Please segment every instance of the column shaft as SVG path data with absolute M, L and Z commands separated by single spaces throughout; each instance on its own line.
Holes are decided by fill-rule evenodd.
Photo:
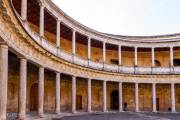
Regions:
M 19 107 L 19 113 L 18 115 L 19 119 L 25 119 L 26 109 L 26 97 L 27 81 L 27 60 L 23 58 L 21 58 L 20 61 L 20 73 L 19 88 L 19 103 L 18 101 Z
M 74 75 L 72 78 L 72 113 L 75 113 L 76 111 L 76 77 Z
M 155 65 L 154 61 L 155 63 L 155 56 L 154 51 L 154 47 L 152 47 L 152 67 L 156 66 Z
M 122 65 L 122 55 L 121 46 L 119 44 L 118 49 L 118 53 L 119 65 Z
M 56 47 L 59 48 L 60 48 L 60 20 L 57 20 L 57 24 L 56 33 Z
M 135 60 L 134 58 L 135 62 L 135 66 L 139 65 L 138 64 L 138 56 L 137 51 L 137 47 L 135 47 Z
M 106 44 L 107 43 L 103 42 L 103 63 L 107 62 L 106 61 Z
M 27 0 L 21 0 L 21 16 L 22 20 L 27 20 Z
M 40 7 L 40 36 L 43 37 L 44 37 L 44 6 L 42 4 Z
M 72 43 L 72 52 L 74 56 L 76 53 L 76 32 L 77 31 L 73 30 Z
M 157 112 L 156 107 L 156 83 L 152 83 L 152 100 L 153 108 L 153 112 Z
M 88 79 L 88 112 L 91 112 L 91 79 Z
M 6 112 L 7 104 L 7 91 L 8 75 L 8 46 L 6 45 L 0 45 L 0 120 L 6 120 L 6 113 L 7 111 Z
M 103 81 L 103 112 L 106 112 L 107 110 L 107 106 L 106 103 L 107 105 L 106 98 L 106 81 Z
M 41 67 L 39 69 L 39 81 L 38 88 L 39 92 L 38 107 L 38 113 L 39 117 L 43 117 L 44 111 L 43 104 L 44 106 L 44 69 L 45 68 Z
M 175 112 L 176 111 L 175 106 L 175 84 L 173 83 L 171 83 L 171 106 L 172 110 L 171 108 L 172 112 Z
M 135 83 L 135 111 L 138 112 L 139 112 L 139 90 L 138 83 Z
M 92 59 L 91 58 L 91 38 L 89 36 L 88 41 L 88 60 Z
M 123 111 L 122 102 L 122 82 L 119 82 L 119 112 L 122 112 Z
M 60 112 L 60 93 L 61 95 L 60 90 L 60 73 L 56 73 L 56 113 L 59 114 Z

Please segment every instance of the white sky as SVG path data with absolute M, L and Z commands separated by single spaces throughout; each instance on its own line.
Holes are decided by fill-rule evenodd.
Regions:
M 51 0 L 53 1 L 66 13 L 77 21 L 85 25 L 86 26 L 101 32 L 103 32 L 122 35 L 134 35 L 138 36 L 143 35 L 156 35 L 176 33 L 180 33 L 180 0 Z

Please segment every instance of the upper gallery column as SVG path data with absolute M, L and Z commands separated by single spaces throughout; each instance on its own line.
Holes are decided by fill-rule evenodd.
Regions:
M 118 53 L 119 65 L 122 65 L 122 49 L 120 48 L 122 48 L 119 44 L 118 49 Z
M 88 37 L 88 60 L 92 59 L 91 58 L 91 39 L 92 38 Z
M 43 37 L 44 37 L 44 5 L 42 4 L 40 4 L 40 36 Z
M 56 75 L 56 114 L 59 114 L 60 112 L 60 93 L 61 95 L 60 88 L 60 73 L 57 72 Z
M 103 63 L 107 62 L 106 61 L 106 42 L 103 41 Z
M 21 0 L 21 17 L 23 21 L 27 20 L 27 0 Z
M 135 60 L 134 58 L 135 61 L 134 62 L 136 67 L 138 64 L 138 58 L 137 49 L 139 48 L 136 47 L 134 48 L 135 52 Z
M 155 65 L 155 62 L 154 64 L 155 60 L 155 56 L 154 47 L 152 47 L 152 67 L 156 66 Z
M 91 79 L 88 79 L 88 112 L 91 112 Z
M 106 103 L 107 105 L 106 96 L 106 90 L 107 92 L 106 88 L 107 86 L 106 85 L 106 81 L 104 79 L 103 84 L 103 112 L 106 112 L 107 110 L 107 106 Z
M 171 45 L 170 50 L 170 63 L 171 67 L 174 66 L 173 60 L 174 58 L 173 59 L 174 55 L 173 52 L 173 47 Z
M 139 112 L 139 87 L 138 83 L 135 83 L 135 111 L 138 112 Z
M 59 48 L 60 48 L 60 38 L 61 40 L 60 35 L 60 23 L 61 23 L 59 19 L 57 19 L 56 33 L 56 47 Z
M 75 30 L 71 31 L 73 32 L 72 35 L 72 54 L 75 55 L 76 53 L 76 31 Z
M 76 111 L 76 77 L 74 75 L 72 78 L 72 113 L 75 113 Z
M 123 111 L 122 102 L 122 82 L 119 82 L 119 112 L 122 112 Z
M 39 117 L 43 117 L 44 113 L 44 107 L 43 109 L 44 101 L 44 67 L 40 67 L 39 70 L 39 79 L 38 83 L 39 81 L 38 86 L 39 93 L 38 100 L 38 113 Z
M 153 112 L 157 112 L 156 105 L 156 83 L 152 83 L 152 101 L 153 107 L 152 105 L 153 109 Z
M 19 113 L 18 115 L 19 119 L 25 119 L 26 111 L 26 98 L 27 94 L 26 96 L 27 82 L 27 59 L 23 58 L 20 58 L 20 73 L 19 88 L 19 103 L 18 101 L 19 107 Z
M 173 83 L 171 83 L 171 107 L 172 109 L 171 110 L 172 112 L 176 112 L 175 105 L 175 84 Z
M 6 45 L 0 45 L 0 120 L 6 120 L 7 100 L 7 91 L 8 75 L 8 46 Z

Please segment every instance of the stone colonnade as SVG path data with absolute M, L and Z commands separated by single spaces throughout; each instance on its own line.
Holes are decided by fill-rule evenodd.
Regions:
M 6 45 L 0 45 L 0 119 L 4 120 L 5 118 L 6 120 L 7 97 L 7 93 L 8 71 L 8 46 Z M 26 93 L 27 85 L 27 62 L 28 60 L 24 58 L 20 58 L 20 70 L 19 91 L 19 100 L 18 105 L 19 111 L 18 113 L 19 119 L 24 119 L 26 114 L 26 97 L 27 91 Z M 40 66 L 39 69 L 38 91 L 38 113 L 39 117 L 43 117 L 44 113 L 44 107 L 43 109 L 44 103 L 44 69 L 46 69 L 42 66 Z M 61 95 L 60 88 L 60 80 L 61 82 L 60 74 L 58 71 L 56 74 L 56 100 L 55 104 L 56 108 L 55 111 L 58 115 L 59 114 L 61 109 L 60 106 L 60 93 Z M 76 113 L 76 87 L 77 79 L 75 79 L 79 76 L 72 76 L 72 113 Z M 102 99 L 103 104 L 102 111 L 105 112 L 107 111 L 107 99 L 106 95 L 107 91 L 107 82 L 106 80 L 102 80 L 103 91 L 103 101 Z M 91 106 L 92 99 L 91 96 L 91 91 L 92 87 L 91 86 L 91 81 L 90 77 L 87 81 L 87 85 L 88 95 L 87 97 L 88 103 L 87 111 L 90 112 L 92 111 Z M 135 84 L 135 94 L 134 92 L 135 98 L 135 110 L 133 111 L 139 112 L 139 84 L 137 81 Z M 171 83 L 171 110 L 172 112 L 176 112 L 175 105 L 175 83 Z M 156 107 L 156 87 L 157 83 L 152 83 L 152 100 L 153 106 L 152 110 L 153 112 L 157 112 Z M 123 111 L 122 94 L 122 89 L 123 83 L 120 81 L 118 86 L 119 90 L 119 111 Z

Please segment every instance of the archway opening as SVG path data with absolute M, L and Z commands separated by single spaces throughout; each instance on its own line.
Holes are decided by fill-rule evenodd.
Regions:
M 119 91 L 117 90 L 115 90 L 111 92 L 111 110 L 118 110 L 119 108 Z
M 174 66 L 180 66 L 180 59 L 174 59 L 173 62 L 174 62 Z

